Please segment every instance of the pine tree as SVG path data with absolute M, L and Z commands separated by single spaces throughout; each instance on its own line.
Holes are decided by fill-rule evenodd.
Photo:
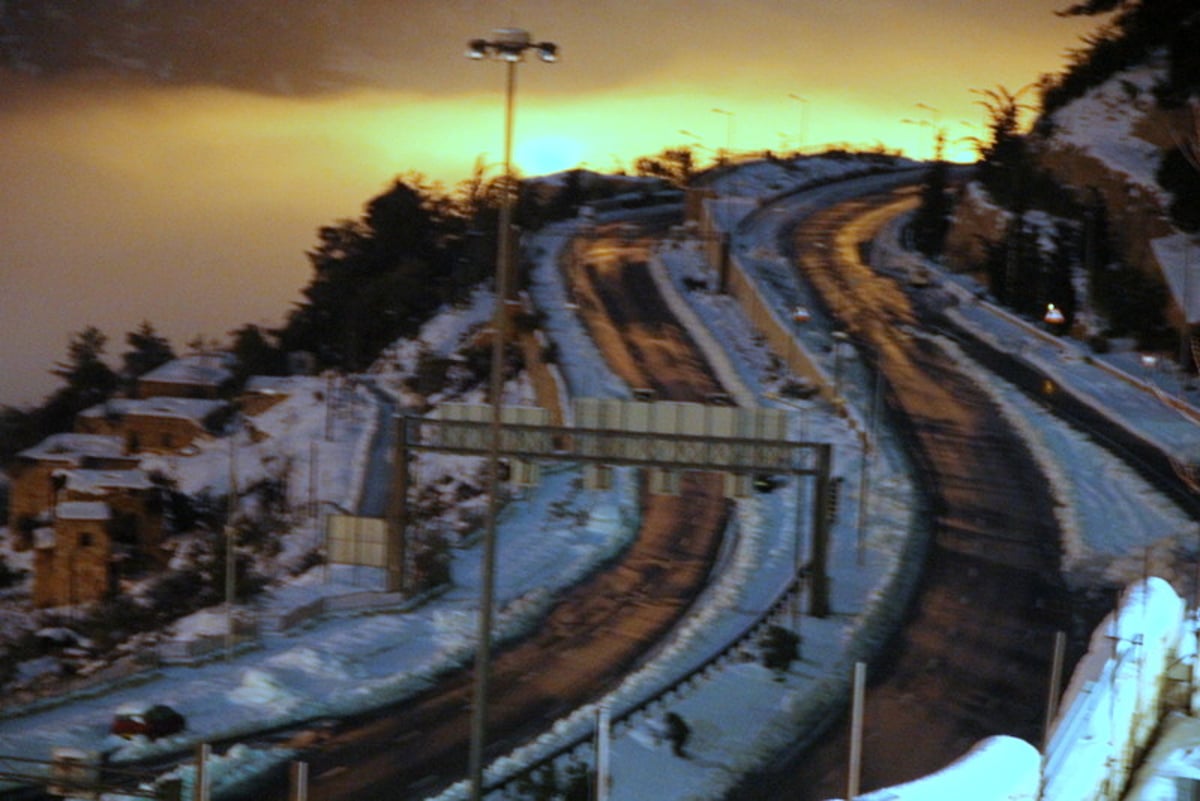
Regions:
M 148 321 L 143 321 L 135 331 L 127 333 L 126 342 L 131 349 L 122 355 L 122 376 L 127 380 L 133 380 L 174 359 L 175 354 L 168 340 L 158 334 L 153 325 Z
M 118 377 L 102 359 L 107 342 L 107 336 L 94 326 L 89 326 L 72 336 L 68 344 L 68 357 L 66 363 L 59 363 L 52 372 L 67 381 L 65 390 L 75 396 L 81 403 L 89 405 L 102 401 L 111 395 L 118 385 Z
M 252 375 L 286 375 L 286 361 L 285 354 L 268 340 L 262 329 L 252 324 L 247 324 L 230 333 L 233 339 L 232 351 L 236 360 L 235 374 L 239 384 Z
M 941 255 L 946 235 L 949 230 L 953 204 L 948 188 L 948 166 L 942 157 L 945 137 L 944 132 L 938 131 L 936 156 L 934 161 L 927 170 L 921 189 L 920 203 L 912 219 L 911 227 L 915 248 L 928 258 L 936 258 Z
M 119 385 L 119 376 L 102 360 L 108 339 L 97 327 L 89 326 L 70 337 L 68 345 L 67 361 L 57 364 L 52 373 L 64 379 L 67 385 L 55 391 L 38 411 L 40 419 L 40 428 L 45 434 L 71 430 L 76 414 L 111 397 Z

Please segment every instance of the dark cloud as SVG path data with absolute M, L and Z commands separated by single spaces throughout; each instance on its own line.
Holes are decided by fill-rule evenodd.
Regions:
M 531 0 L 507 2 L 492 0 L 157 0 L 151 3 L 83 3 L 64 0 L 10 0 L 0 6 L 0 63 L 29 73 L 56 74 L 85 69 L 136 72 L 161 82 L 214 84 L 269 93 L 307 93 L 360 84 L 438 95 L 477 91 L 485 79 L 461 63 L 466 42 L 504 26 L 522 27 L 561 46 L 564 59 L 554 72 L 534 79 L 539 90 L 551 93 L 612 90 L 651 82 L 729 86 L 751 78 L 848 86 L 970 67 L 981 73 L 1038 59 L 1049 69 L 1083 23 L 1053 16 L 1059 0 L 928 0 L 922 3 L 891 0 L 644 0 Z

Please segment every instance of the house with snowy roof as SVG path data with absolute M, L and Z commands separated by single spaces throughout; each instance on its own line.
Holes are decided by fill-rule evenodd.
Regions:
M 107 503 L 96 501 L 70 501 L 57 504 L 54 511 L 54 526 L 37 529 L 34 539 L 34 567 L 33 604 L 38 607 L 73 605 L 102 600 L 111 594 L 115 586 L 115 574 L 112 568 L 112 539 L 110 534 L 111 510 Z
M 234 380 L 232 354 L 222 352 L 189 354 L 166 363 L 139 377 L 135 393 L 138 398 L 169 397 L 217 399 L 227 392 Z
M 28 547 L 33 529 L 58 500 L 57 495 L 61 487 L 61 479 L 54 476 L 57 471 L 82 468 L 87 469 L 122 470 L 137 468 L 140 458 L 126 452 L 124 440 L 119 437 L 86 433 L 62 433 L 51 436 L 34 446 L 18 453 L 9 469 L 10 487 L 8 526 L 18 549 Z
M 49 524 L 35 530 L 32 540 L 34 581 L 33 602 L 38 607 L 72 605 L 103 600 L 114 590 L 120 577 L 163 566 L 167 557 L 161 546 L 163 535 L 163 506 L 160 490 L 142 469 L 113 470 L 80 468 L 58 470 L 54 475 L 58 488 L 58 501 L 53 508 Z
M 60 502 L 76 502 L 101 501 L 108 505 L 111 517 L 110 530 L 118 558 L 140 564 L 163 564 L 166 556 L 161 549 L 164 530 L 164 490 L 142 469 L 116 470 L 72 469 L 55 474 L 61 481 Z
M 315 380 L 305 376 L 250 376 L 238 397 L 238 406 L 243 413 L 250 416 L 256 416 L 291 396 Z
M 164 396 L 148 398 L 114 398 L 80 412 L 76 417 L 76 430 L 81 433 L 118 437 L 123 441 L 126 451 L 134 454 L 143 452 L 170 453 L 189 446 L 198 439 L 208 436 L 211 428 L 230 407 L 226 401 L 204 398 Z

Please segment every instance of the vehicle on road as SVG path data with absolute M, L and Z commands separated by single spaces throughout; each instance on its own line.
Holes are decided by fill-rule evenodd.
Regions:
M 120 706 L 114 716 L 110 730 L 112 734 L 129 739 L 139 735 L 145 736 L 152 740 L 178 733 L 186 727 L 186 721 L 183 715 L 165 704 L 146 705 L 138 704 L 128 704 Z

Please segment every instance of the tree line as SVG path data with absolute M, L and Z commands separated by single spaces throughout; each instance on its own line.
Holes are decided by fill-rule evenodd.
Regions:
M 975 141 L 979 158 L 972 177 L 992 201 L 1008 212 L 1005 232 L 999 240 L 985 244 L 983 274 L 994 299 L 1038 320 L 1051 301 L 1067 316 L 1061 331 L 1069 330 L 1079 305 L 1073 273 L 1085 277 L 1091 304 L 1104 315 L 1105 327 L 1094 342 L 1101 347 L 1109 336 L 1133 336 L 1142 348 L 1166 348 L 1174 339 L 1166 323 L 1167 289 L 1159 277 L 1144 274 L 1120 257 L 1120 233 L 1109 224 L 1109 213 L 1100 194 L 1061 185 L 1041 164 L 1041 144 L 1054 133 L 1052 113 L 1127 68 L 1163 58 L 1162 78 L 1152 90 L 1160 108 L 1185 116 L 1200 94 L 1200 13 L 1192 0 L 1083 0 L 1058 13 L 1067 16 L 1110 16 L 1097 31 L 1086 36 L 1063 72 L 1015 92 L 1002 88 L 977 92 L 989 118 L 987 137 Z M 1155 178 L 1170 198 L 1166 209 L 1180 231 L 1200 231 L 1200 130 L 1178 136 L 1177 147 L 1165 151 Z M 912 228 L 915 243 L 928 257 L 940 256 L 955 201 L 939 158 L 931 165 Z M 1022 132 L 1021 119 L 1025 111 L 1038 113 L 1031 132 Z M 1026 104 L 1025 95 L 1035 89 L 1040 95 L 1038 106 Z
M 366 369 L 390 343 L 413 334 L 443 306 L 461 301 L 482 282 L 493 277 L 498 247 L 499 214 L 505 186 L 504 176 L 489 178 L 479 163 L 470 177 L 449 190 L 415 172 L 395 178 L 381 193 L 367 202 L 360 217 L 341 219 L 318 229 L 315 244 L 304 253 L 313 271 L 300 301 L 285 313 L 282 325 L 273 329 L 248 323 L 227 334 L 237 389 L 250 375 L 281 375 L 289 372 L 289 353 L 307 353 L 317 368 L 352 372 Z M 65 358 L 50 371 L 64 382 L 34 408 L 0 407 L 0 465 L 53 433 L 72 430 L 77 413 L 131 389 L 139 377 L 177 356 L 169 341 L 147 320 L 125 336 L 126 348 L 114 370 L 106 359 L 109 336 L 90 324 L 70 336 Z M 513 190 L 515 226 L 533 230 L 553 220 L 574 216 L 581 204 L 617 193 L 612 183 L 589 179 L 583 170 L 572 170 L 548 186 L 517 180 Z M 187 344 L 190 351 L 227 346 L 198 337 Z

